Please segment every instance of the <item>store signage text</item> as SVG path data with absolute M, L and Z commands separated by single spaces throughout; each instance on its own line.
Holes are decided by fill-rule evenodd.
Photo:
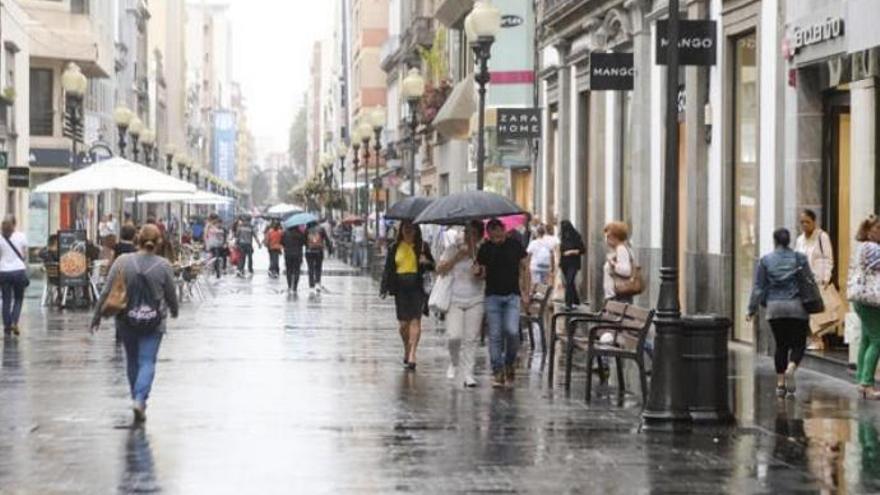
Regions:
M 535 139 L 541 137 L 541 126 L 540 109 L 536 108 L 499 108 L 497 111 L 497 131 L 499 138 L 506 138 L 510 139 L 523 138 Z
M 501 19 L 501 28 L 513 28 L 521 25 L 524 23 L 524 19 L 517 15 L 504 15 Z
M 833 40 L 844 35 L 844 20 L 839 17 L 828 17 L 825 19 L 803 27 L 794 27 L 793 31 L 794 43 L 793 49 L 795 53 L 806 47 Z
M 712 66 L 716 64 L 717 32 L 717 21 L 687 20 L 680 20 L 679 25 L 679 63 L 683 65 L 704 66 Z M 657 36 L 655 41 L 656 53 L 656 64 L 661 65 L 666 65 L 669 45 L 667 20 L 659 20 L 657 24 Z
M 7 188 L 24 188 L 26 189 L 30 187 L 30 167 L 9 167 L 7 171 Z
M 635 71 L 633 53 L 592 53 L 590 57 L 590 90 L 620 90 L 625 91 L 632 90 L 634 86 L 634 79 Z

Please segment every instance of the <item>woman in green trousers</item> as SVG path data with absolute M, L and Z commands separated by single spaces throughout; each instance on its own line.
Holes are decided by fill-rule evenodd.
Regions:
M 861 339 L 858 357 L 857 379 L 859 392 L 862 398 L 880 400 L 880 393 L 875 389 L 874 380 L 877 365 L 880 358 L 880 219 L 872 214 L 860 226 L 855 239 L 860 242 L 851 266 L 847 291 L 854 308 L 861 321 Z

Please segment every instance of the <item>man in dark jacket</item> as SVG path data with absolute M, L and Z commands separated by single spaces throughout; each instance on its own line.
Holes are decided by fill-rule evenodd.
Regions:
M 286 275 L 287 277 L 288 291 L 297 291 L 303 258 L 303 252 L 306 241 L 306 236 L 298 227 L 285 230 L 282 239 L 282 243 L 284 251 Z

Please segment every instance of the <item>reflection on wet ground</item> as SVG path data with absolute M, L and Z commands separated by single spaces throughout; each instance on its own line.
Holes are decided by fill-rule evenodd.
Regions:
M 372 281 L 338 271 L 324 281 L 330 292 L 319 296 L 285 294 L 280 283 L 259 274 L 251 281 L 228 279 L 215 284 L 208 302 L 188 305 L 164 342 L 146 428 L 131 428 L 122 358 L 109 329 L 91 339 L 85 331 L 87 315 L 75 312 L 59 313 L 39 308 L 36 299 L 28 299 L 24 338 L 3 340 L 0 364 L 0 493 L 391 493 L 517 492 L 576 493 L 880 493 L 880 404 L 860 401 L 850 384 L 809 372 L 802 372 L 796 399 L 776 399 L 770 362 L 743 348 L 733 349 L 731 363 L 731 403 L 739 421 L 736 428 L 702 429 L 678 436 L 639 433 L 639 387 L 617 408 L 615 384 L 597 390 L 601 396 L 588 407 L 583 400 L 583 373 L 576 372 L 571 395 L 547 387 L 540 354 L 524 352 L 517 389 L 499 392 L 487 386 L 485 349 L 478 354 L 480 387 L 472 391 L 454 387 L 445 379 L 446 351 L 442 334 L 427 324 L 417 373 L 402 371 L 391 302 L 377 299 Z

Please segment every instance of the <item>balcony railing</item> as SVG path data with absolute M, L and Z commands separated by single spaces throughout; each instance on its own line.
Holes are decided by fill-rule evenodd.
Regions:
M 391 67 L 392 62 L 400 48 L 401 44 L 401 37 L 398 35 L 393 35 L 388 38 L 382 46 L 380 53 L 380 64 L 383 70 L 388 71 Z

